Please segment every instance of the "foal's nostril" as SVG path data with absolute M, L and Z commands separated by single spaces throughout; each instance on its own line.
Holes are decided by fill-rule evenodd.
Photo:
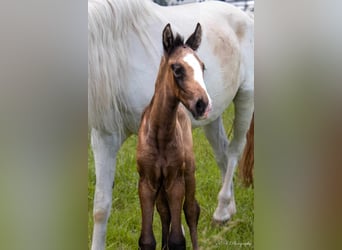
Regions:
M 201 99 L 199 99 L 196 104 L 196 111 L 199 116 L 202 116 L 205 111 L 207 104 Z

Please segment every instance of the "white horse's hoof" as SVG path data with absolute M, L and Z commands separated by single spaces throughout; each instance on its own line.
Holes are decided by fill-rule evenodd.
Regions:
M 235 202 L 233 201 L 231 201 L 228 206 L 223 207 L 219 205 L 216 209 L 213 215 L 213 222 L 217 224 L 224 224 L 230 220 L 232 216 L 236 213 L 236 209 Z
M 230 218 L 226 220 L 220 221 L 222 220 L 218 220 L 213 217 L 212 220 L 212 225 L 215 226 L 222 226 L 227 224 L 230 220 Z
M 214 215 L 213 216 L 213 222 L 216 224 L 224 224 L 229 221 L 231 216 L 230 215 L 230 214 L 226 212 L 227 213 L 219 213 L 215 211 Z

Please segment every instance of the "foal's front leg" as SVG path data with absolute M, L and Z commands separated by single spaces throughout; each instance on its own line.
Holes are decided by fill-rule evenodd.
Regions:
M 160 216 L 162 227 L 162 249 L 167 249 L 167 244 L 170 228 L 171 216 L 169 207 L 166 195 L 165 189 L 162 187 L 158 193 L 157 198 L 157 204 L 156 204 L 158 212 Z
M 139 185 L 139 197 L 141 206 L 142 214 L 142 223 L 141 234 L 139 240 L 139 249 L 144 250 L 156 250 L 156 243 L 152 227 L 154 207 L 155 202 L 156 198 L 157 190 L 151 186 L 148 179 L 140 176 Z
M 185 238 L 183 234 L 181 223 L 181 219 L 182 205 L 184 197 L 185 190 L 184 185 L 184 176 L 175 176 L 171 182 L 165 188 L 167 196 L 169 202 L 169 206 L 171 215 L 171 231 L 169 236 L 168 243 L 169 250 L 186 250 Z

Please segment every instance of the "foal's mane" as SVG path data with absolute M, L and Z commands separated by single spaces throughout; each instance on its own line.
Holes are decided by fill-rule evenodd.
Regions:
M 184 37 L 177 33 L 175 38 L 173 44 L 172 48 L 168 51 L 168 55 L 170 55 L 179 47 L 184 45 Z

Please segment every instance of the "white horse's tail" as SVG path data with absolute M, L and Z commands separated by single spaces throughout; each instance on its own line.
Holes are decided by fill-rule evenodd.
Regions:
M 246 136 L 247 140 L 246 145 L 239 164 L 239 175 L 243 182 L 246 187 L 250 186 L 250 185 L 254 186 L 253 174 L 254 170 L 254 114 L 253 114 L 249 130 Z

